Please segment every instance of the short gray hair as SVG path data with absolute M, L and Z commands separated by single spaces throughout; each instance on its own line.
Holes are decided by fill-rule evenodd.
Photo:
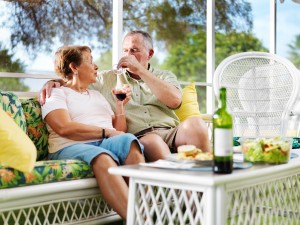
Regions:
M 149 33 L 145 32 L 146 31 L 136 30 L 132 30 L 134 31 L 130 31 L 125 35 L 124 39 L 129 36 L 132 36 L 137 34 L 141 34 L 143 36 L 144 42 L 145 47 L 149 49 L 153 49 L 153 42 L 152 38 Z

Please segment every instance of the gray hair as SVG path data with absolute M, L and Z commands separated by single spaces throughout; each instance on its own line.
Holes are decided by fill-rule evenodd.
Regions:
M 124 39 L 129 36 L 132 36 L 137 34 L 141 34 L 143 36 L 144 42 L 145 47 L 149 49 L 153 49 L 153 42 L 152 38 L 149 33 L 145 32 L 146 31 L 136 30 L 132 30 L 134 31 L 130 31 L 125 35 Z

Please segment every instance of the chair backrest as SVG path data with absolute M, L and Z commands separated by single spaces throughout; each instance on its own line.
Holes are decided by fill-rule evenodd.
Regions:
M 227 108 L 233 117 L 233 135 L 239 137 L 264 137 L 285 136 L 287 128 L 287 124 L 294 106 L 299 97 L 299 87 L 300 79 L 299 72 L 291 62 L 284 58 L 274 54 L 262 52 L 246 52 L 233 55 L 223 60 L 217 68 L 214 74 L 213 86 L 216 97 L 219 98 L 219 88 L 224 86 L 227 90 Z

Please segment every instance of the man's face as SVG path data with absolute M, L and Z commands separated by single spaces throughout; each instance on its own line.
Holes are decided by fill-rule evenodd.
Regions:
M 153 50 L 151 49 L 149 49 L 145 46 L 143 36 L 140 34 L 136 34 L 125 37 L 125 38 L 123 42 L 123 55 L 134 55 L 138 62 L 144 66 L 147 70 L 149 61 L 150 60 L 153 54 Z

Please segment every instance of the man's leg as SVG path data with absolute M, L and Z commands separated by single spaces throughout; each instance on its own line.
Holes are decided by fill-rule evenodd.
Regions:
M 176 147 L 183 145 L 191 144 L 204 151 L 211 151 L 211 146 L 208 133 L 208 128 L 206 124 L 201 118 L 197 117 L 190 117 L 185 120 L 181 123 L 179 124 L 177 133 L 175 139 L 175 143 Z
M 170 154 L 170 150 L 166 143 L 164 141 L 159 135 L 151 133 L 149 133 L 139 139 L 139 140 L 144 146 L 144 153 L 146 160 L 146 161 L 151 162 L 155 161 L 159 159 L 164 159 Z

